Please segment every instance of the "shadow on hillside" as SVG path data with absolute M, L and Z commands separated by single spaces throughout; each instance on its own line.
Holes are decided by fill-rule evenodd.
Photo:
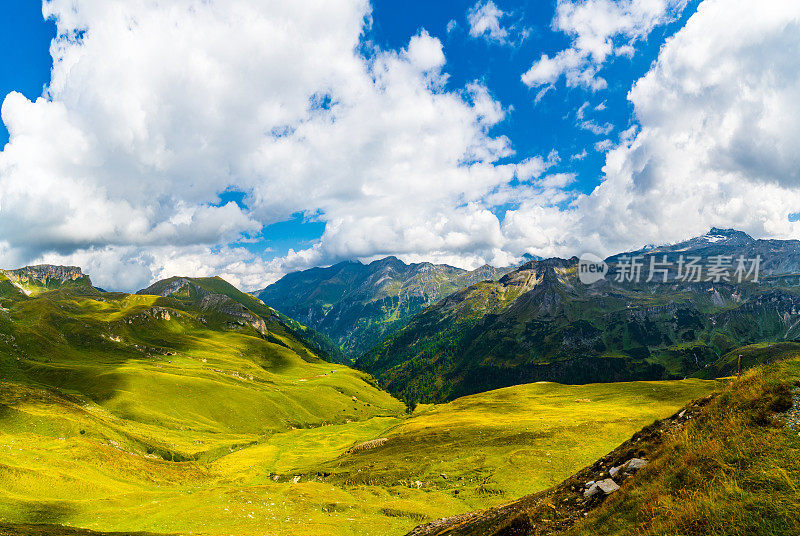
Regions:
M 150 533 L 108 532 L 97 532 L 85 529 L 75 528 L 54 524 L 14 524 L 0 523 L 0 536 L 154 536 Z
M 22 519 L 23 523 L 44 524 L 51 524 L 63 522 L 76 512 L 75 508 L 67 504 L 59 502 L 28 502 L 25 508 L 26 510 Z

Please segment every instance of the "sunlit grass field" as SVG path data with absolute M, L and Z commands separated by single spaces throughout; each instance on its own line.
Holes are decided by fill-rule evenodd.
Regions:
M 400 535 L 426 520 L 502 503 L 558 482 L 620 443 L 638 429 L 716 387 L 715 381 L 643 382 L 571 386 L 546 383 L 517 386 L 458 399 L 448 404 L 420 406 L 409 416 L 404 405 L 380 389 L 363 373 L 318 359 L 278 325 L 270 325 L 268 336 L 210 325 L 198 312 L 154 296 L 90 295 L 50 292 L 32 298 L 2 302 L 0 353 L 0 522 L 61 524 L 98 530 L 217 535 Z M 348 452 L 354 445 L 381 437 L 389 440 L 374 448 Z
M 611 449 L 640 427 L 672 412 L 689 399 L 706 394 L 717 382 L 689 381 L 577 386 L 535 383 L 463 398 L 446 405 L 419 408 L 413 417 L 403 417 L 397 407 L 384 409 L 385 416 L 363 416 L 347 423 L 257 433 L 219 430 L 238 428 L 230 423 L 207 424 L 191 413 L 183 424 L 174 416 L 165 427 L 121 418 L 99 405 L 68 401 L 45 392 L 4 383 L 0 421 L 0 520 L 9 522 L 61 523 L 94 529 L 207 534 L 283 534 L 358 535 L 401 534 L 423 520 L 494 505 L 553 484 Z M 375 449 L 347 454 L 349 446 L 384 436 L 390 440 Z M 141 404 L 155 403 L 144 383 L 125 393 L 129 401 L 143 388 Z M 302 386 L 312 392 L 325 392 L 311 380 Z M 177 454 L 197 460 L 175 462 L 164 460 Z M 228 414 L 235 422 L 239 414 L 234 411 Z M 242 397 L 243 413 L 249 406 Z

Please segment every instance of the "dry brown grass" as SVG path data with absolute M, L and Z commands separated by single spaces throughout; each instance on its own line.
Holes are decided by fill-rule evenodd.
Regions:
M 360 443 L 354 446 L 347 450 L 347 454 L 369 450 L 377 448 L 385 444 L 388 440 L 388 438 L 380 438 Z

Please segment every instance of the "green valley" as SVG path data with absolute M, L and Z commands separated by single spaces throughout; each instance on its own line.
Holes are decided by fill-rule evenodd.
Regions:
M 0 0 L 0 515 L 0 536 L 800 536 L 800 0 L 416 0 Z

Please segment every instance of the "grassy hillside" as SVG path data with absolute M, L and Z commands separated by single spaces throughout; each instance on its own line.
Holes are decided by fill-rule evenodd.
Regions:
M 800 342 L 764 342 L 737 348 L 723 355 L 713 363 L 697 374 L 697 377 L 709 379 L 718 377 L 731 376 L 737 374 L 739 363 L 739 356 L 741 356 L 741 366 L 743 371 L 760 365 L 788 359 L 800 354 Z
M 708 535 L 730 536 L 751 535 L 788 536 L 800 533 L 800 362 L 796 354 L 789 360 L 756 368 L 733 380 L 725 383 L 711 397 L 699 400 L 675 415 L 645 428 L 619 447 L 555 487 L 497 508 L 467 514 L 418 527 L 408 536 L 528 536 L 541 535 L 586 536 L 592 535 L 637 536 Z M 603 494 L 588 499 L 584 497 L 585 482 L 608 477 L 610 470 L 633 457 L 648 460 L 647 466 L 625 479 L 615 476 L 622 486 L 606 498 Z
M 800 361 L 794 360 L 754 371 L 727 386 L 693 425 L 665 442 L 654 456 L 654 463 L 643 473 L 635 487 L 625 488 L 599 510 L 593 523 L 585 522 L 576 527 L 572 534 L 633 534 L 632 526 L 645 527 L 646 534 L 659 535 L 712 533 L 731 536 L 741 534 L 787 535 L 800 533 L 800 428 L 796 422 L 791 428 L 786 426 L 781 413 L 792 407 L 792 392 L 800 391 Z
M 176 299 L 189 306 L 198 305 L 207 309 L 213 307 L 252 323 L 253 319 L 247 319 L 248 312 L 261 317 L 266 320 L 279 324 L 295 338 L 314 351 L 315 354 L 331 362 L 343 363 L 345 359 L 340 348 L 327 336 L 308 327 L 264 304 L 264 302 L 250 294 L 244 293 L 220 277 L 191 278 L 183 277 L 172 277 L 157 282 L 136 294 L 143 295 L 154 295 Z M 213 296 L 229 298 L 231 302 L 223 300 L 210 300 Z
M 328 335 L 342 348 L 349 359 L 355 359 L 388 334 L 400 327 L 415 314 L 441 298 L 478 281 L 496 279 L 510 270 L 484 266 L 471 272 L 450 266 L 421 263 L 408 265 L 393 256 L 364 265 L 358 262 L 346 262 L 325 268 L 317 268 L 289 274 L 260 292 L 258 296 L 267 304 L 311 327 Z
M 0 529 L 21 523 L 19 530 L 62 535 L 60 524 L 102 531 L 226 535 L 272 534 L 359 535 L 401 534 L 424 520 L 494 505 L 556 482 L 653 419 L 668 415 L 687 400 L 708 392 L 717 382 L 695 381 L 574 386 L 533 384 L 467 397 L 442 406 L 421 406 L 410 416 L 401 403 L 371 385 L 365 374 L 321 360 L 278 322 L 265 321 L 266 330 L 237 322 L 238 309 L 222 322 L 224 309 L 205 311 L 196 299 L 100 293 L 87 286 L 82 289 L 56 289 L 25 298 L 3 298 L 0 323 Z M 352 447 L 381 438 L 371 449 Z

